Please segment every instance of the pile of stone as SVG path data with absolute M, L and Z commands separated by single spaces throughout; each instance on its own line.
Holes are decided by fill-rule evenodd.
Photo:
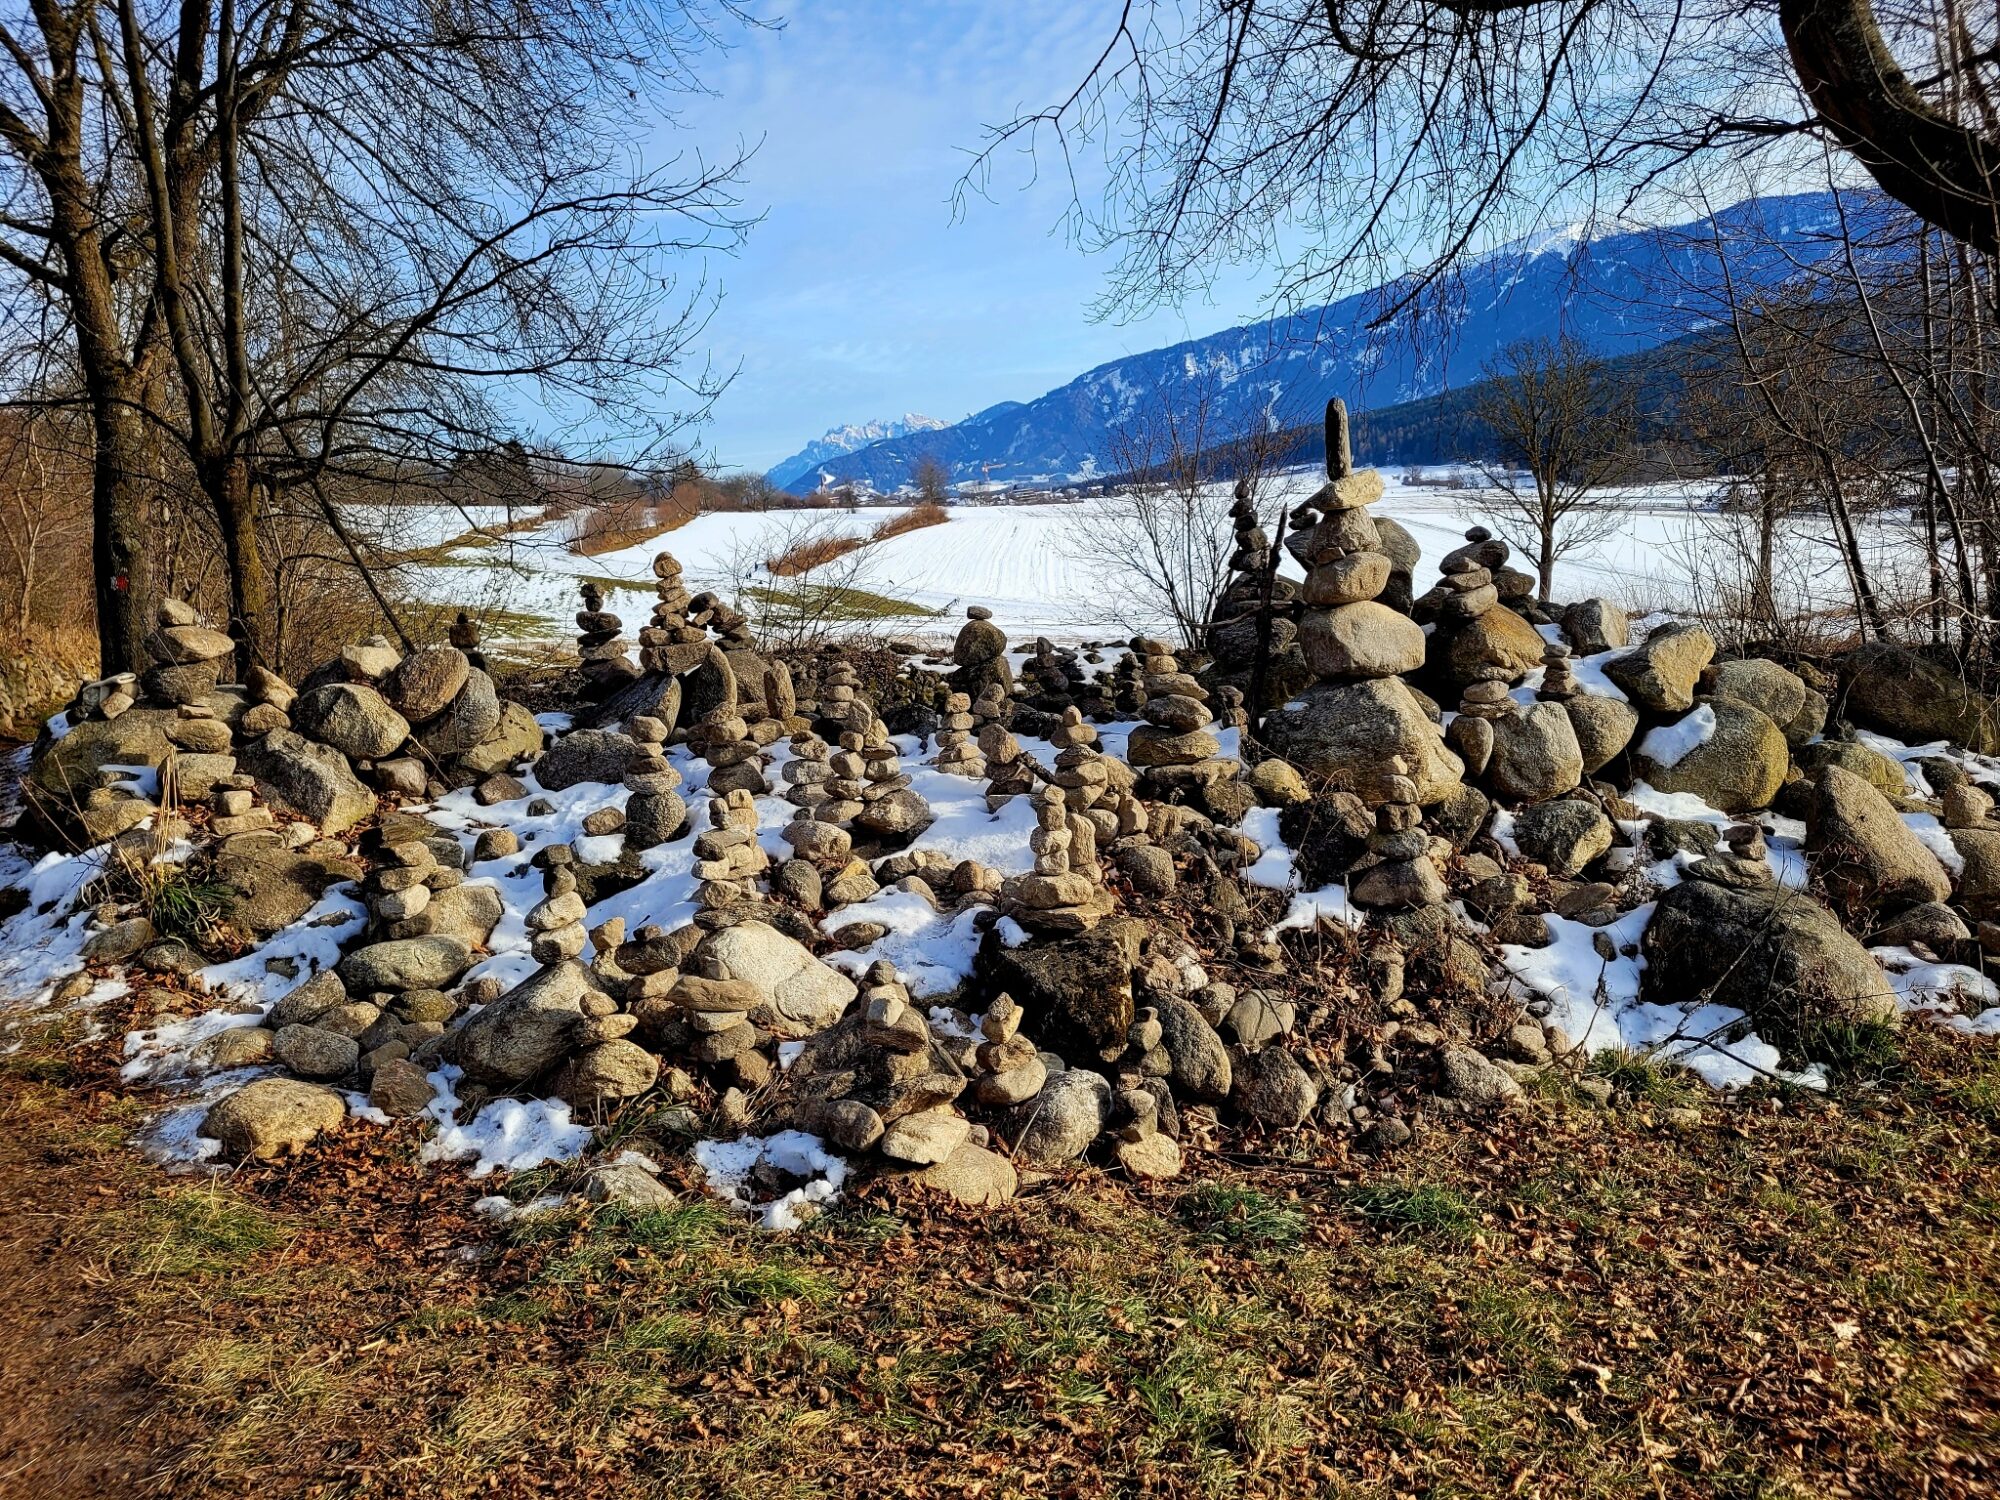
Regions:
M 1023 1017 L 1020 1006 L 1004 992 L 994 999 L 979 1020 L 980 1042 L 975 1051 L 976 1076 L 973 1083 L 974 1099 L 987 1108 L 1005 1108 L 1025 1103 L 1039 1093 L 1048 1079 L 1048 1069 L 1032 1040 L 1019 1033 Z
M 980 604 L 967 607 L 967 621 L 953 642 L 952 657 L 955 667 L 947 679 L 951 687 L 971 700 L 983 692 L 991 684 L 997 684 L 1006 695 L 1015 691 L 1012 670 L 1006 658 L 1007 636 L 992 620 L 992 610 Z
M 1071 805 L 1065 787 L 1050 784 L 1039 789 L 1032 798 L 1037 825 L 1029 840 L 1034 859 L 1032 873 L 1009 878 L 1002 886 L 1001 910 L 1024 927 L 1039 932 L 1074 933 L 1087 932 L 1115 910 L 1115 898 L 1105 886 L 1097 851 L 1099 832 L 1097 824 L 1083 807 Z
M 1255 800 L 1224 791 L 1240 775 L 1241 763 L 1221 754 L 1221 744 L 1213 730 L 1208 691 L 1194 675 L 1185 672 L 1168 642 L 1140 637 L 1131 643 L 1142 670 L 1143 700 L 1138 710 L 1147 722 L 1131 731 L 1126 756 L 1150 792 L 1166 800 L 1185 800 L 1206 806 L 1210 813 L 1234 821 Z
M 160 605 L 157 628 L 147 636 L 143 646 L 152 665 L 142 678 L 143 695 L 148 699 L 175 705 L 198 704 L 215 692 L 221 681 L 221 673 L 234 654 L 234 644 L 227 635 L 202 623 L 198 612 L 184 602 L 168 599 Z
M 947 696 L 944 712 L 940 715 L 934 741 L 937 752 L 932 763 L 940 772 L 972 779 L 982 778 L 987 772 L 986 760 L 972 734 L 977 722 L 971 711 L 972 701 L 966 692 L 954 691 Z
M 990 687 L 973 709 L 975 719 L 980 720 L 977 745 L 990 777 L 986 799 L 989 810 L 997 811 L 1015 796 L 1032 792 L 1037 780 L 1031 758 L 1026 755 L 1007 721 L 1005 701 L 996 685 Z M 1061 711 L 1066 714 L 1078 712 L 1072 707 Z
M 483 653 L 479 650 L 482 638 L 481 627 L 463 610 L 459 610 L 447 631 L 447 643 L 464 653 L 472 667 L 484 670 L 486 663 Z
M 1202 675 L 1212 688 L 1230 687 L 1246 696 L 1252 687 L 1261 642 L 1264 653 L 1263 708 L 1284 702 L 1312 679 L 1298 644 L 1299 584 L 1274 572 L 1272 542 L 1250 498 L 1246 484 L 1238 483 L 1231 511 L 1236 546 L 1227 564 L 1229 576 L 1215 604 L 1205 641 L 1211 660 Z
M 1512 715 L 1516 706 L 1511 696 L 1505 668 L 1485 668 L 1481 676 L 1466 684 L 1462 689 L 1456 717 L 1447 728 L 1446 737 L 1452 748 L 1462 757 L 1467 775 L 1477 778 L 1483 775 L 1492 756 L 1495 740 L 1494 722 Z
M 751 725 L 736 712 L 717 710 L 695 723 L 687 731 L 688 747 L 708 762 L 712 769 L 707 781 L 710 791 L 720 794 L 740 791 L 758 796 L 770 791 L 762 745 L 752 731 Z
M 623 621 L 619 616 L 604 609 L 602 592 L 595 583 L 586 580 L 579 589 L 584 608 L 574 616 L 579 629 L 578 652 L 584 680 L 594 691 L 608 693 L 628 684 L 640 675 L 640 669 L 629 658 L 632 643 L 622 637 Z
M 860 682 L 859 675 L 850 663 L 843 659 L 834 663 L 823 676 L 815 708 L 815 726 L 822 735 L 836 741 L 845 733 L 864 733 L 876 719 L 874 707 L 859 695 Z
M 692 599 L 682 581 L 682 566 L 672 554 L 663 550 L 653 558 L 656 600 L 649 623 L 639 633 L 641 668 L 650 673 L 678 676 L 694 669 L 706 656 L 709 641 L 705 629 L 688 618 Z
M 1395 908 L 1437 905 L 1445 899 L 1448 891 L 1436 861 L 1450 856 L 1450 843 L 1433 837 L 1422 827 L 1422 811 L 1405 762 L 1399 757 L 1390 757 L 1378 784 L 1363 790 L 1364 799 L 1374 803 L 1375 828 L 1367 838 L 1367 852 L 1350 869 L 1349 895 L 1359 906 Z
M 636 748 L 627 763 L 621 780 L 629 794 L 624 809 L 624 848 L 631 853 L 654 847 L 675 837 L 687 821 L 687 807 L 679 792 L 683 778 L 665 757 L 664 745 L 669 729 L 659 719 L 641 715 L 629 722 L 626 729 Z
M 705 913 L 734 913 L 758 906 L 762 901 L 756 878 L 769 868 L 769 859 L 758 840 L 758 812 L 751 791 L 740 787 L 712 798 L 708 805 L 711 826 L 695 838 L 693 874 L 702 883 L 696 891 L 695 902 Z
M 935 820 L 926 800 L 913 788 L 911 777 L 903 769 L 895 747 L 883 721 L 871 712 L 868 726 L 862 733 L 842 735 L 842 751 L 860 756 L 863 781 L 860 791 L 861 809 L 852 819 L 854 829 L 878 841 L 907 841 L 916 837 Z

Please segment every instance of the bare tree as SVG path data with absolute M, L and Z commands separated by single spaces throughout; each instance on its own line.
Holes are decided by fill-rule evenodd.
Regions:
M 809 648 L 853 634 L 869 621 L 882 618 L 885 605 L 876 559 L 866 541 L 830 510 L 777 512 L 763 527 L 740 530 L 707 584 L 747 617 L 763 649 Z
M 1219 430 L 1213 379 L 1201 376 L 1162 387 L 1112 436 L 1109 456 L 1120 478 L 1100 502 L 1086 509 L 1070 527 L 1072 547 L 1098 566 L 1111 584 L 1104 595 L 1130 602 L 1125 624 L 1140 629 L 1168 628 L 1189 651 L 1201 648 L 1228 577 L 1228 561 L 1234 550 L 1233 478 L 1254 504 L 1266 499 L 1266 480 L 1296 436 L 1271 412 L 1248 434 Z
M 1540 598 L 1552 598 L 1554 566 L 1562 557 L 1617 533 L 1625 523 L 1624 513 L 1598 493 L 1629 472 L 1634 421 L 1627 396 L 1580 342 L 1567 335 L 1557 340 L 1531 340 L 1514 343 L 1486 367 L 1475 401 L 1476 418 L 1491 436 L 1497 461 L 1480 463 L 1497 496 L 1501 529 L 1536 562 Z
M 2000 161 L 2000 17 L 1944 0 L 1423 0 L 1133 0 L 1114 9 L 1104 46 L 1079 84 L 1051 106 L 999 126 L 961 188 L 980 190 L 1004 149 L 1052 145 L 1077 186 L 1071 229 L 1084 243 L 1123 250 L 1111 300 L 1127 308 L 1176 299 L 1224 265 L 1261 261 L 1284 266 L 1281 296 L 1305 306 L 1403 271 L 1412 245 L 1431 251 L 1385 297 L 1385 317 L 1407 310 L 1500 231 L 1610 209 L 1698 182 L 1721 161 L 1753 154 L 1791 169 L 1814 166 L 1825 149 L 1845 153 L 1897 201 L 1983 255 L 2000 252 L 1995 170 Z M 1075 165 L 1092 144 L 1108 158 L 1108 189 L 1086 204 L 1080 186 L 1106 175 Z
M 327 481 L 392 458 L 436 470 L 452 455 L 486 447 L 504 430 L 496 385 L 535 390 L 550 411 L 656 436 L 714 393 L 713 381 L 679 369 L 706 302 L 701 288 L 673 289 L 679 252 L 735 242 L 730 164 L 677 163 L 633 174 L 611 143 L 631 126 L 633 100 L 697 86 L 691 65 L 734 11 L 728 0 L 473 0 L 446 13 L 393 0 L 319 8 L 299 0 L 210 0 L 145 11 L 136 0 L 50 0 L 0 27 L 0 265 L 67 336 L 95 433 L 100 630 L 107 667 L 134 663 L 158 591 L 151 558 L 168 444 L 212 505 L 227 563 L 231 628 L 246 659 L 268 655 L 275 605 L 260 522 L 286 488 L 327 501 Z M 358 568 L 363 562 L 329 500 L 323 518 Z
M 924 504 L 943 505 L 949 498 L 951 482 L 950 470 L 936 454 L 923 454 L 911 466 L 911 480 L 916 490 L 919 502 Z

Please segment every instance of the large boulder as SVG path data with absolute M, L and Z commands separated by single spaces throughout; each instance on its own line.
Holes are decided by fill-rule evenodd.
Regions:
M 1629 644 L 1629 621 L 1623 609 L 1601 598 L 1589 598 L 1570 605 L 1564 610 L 1561 620 L 1562 633 L 1576 654 L 1587 656 L 1625 647 Z
M 466 944 L 448 936 L 433 935 L 368 944 L 344 955 L 336 967 L 340 978 L 352 994 L 363 995 L 371 993 L 446 988 L 469 968 L 472 956 Z
M 355 683 L 335 683 L 301 695 L 289 712 L 295 730 L 336 750 L 352 759 L 377 759 L 391 755 L 410 737 L 410 723 L 372 687 Z
M 1761 711 L 1738 701 L 1722 699 L 1701 706 L 1677 724 L 1654 730 L 1641 742 L 1635 754 L 1636 774 L 1659 790 L 1671 793 L 1690 793 L 1722 811 L 1736 815 L 1766 807 L 1782 785 L 1790 765 L 1789 745 L 1779 727 Z
M 450 645 L 436 645 L 418 649 L 402 659 L 383 679 L 380 689 L 384 698 L 411 723 L 422 723 L 441 713 L 466 683 L 471 666 L 463 652 Z
M 62 737 L 37 748 L 30 775 L 31 787 L 59 803 L 64 799 L 80 800 L 100 783 L 100 769 L 111 765 L 159 768 L 176 750 L 166 731 L 177 721 L 174 712 L 134 708 L 111 720 L 88 720 L 70 727 Z
M 239 767 L 256 778 L 258 793 L 268 805 L 315 822 L 328 835 L 340 834 L 375 812 L 375 797 L 355 777 L 345 756 L 333 747 L 308 740 L 293 730 L 275 729 L 239 749 Z
M 1513 837 L 1523 856 L 1544 865 L 1553 876 L 1571 878 L 1610 848 L 1615 833 L 1610 819 L 1592 802 L 1568 798 L 1538 803 L 1522 809 L 1514 819 Z
M 1830 910 L 1805 894 L 1773 884 L 1734 886 L 1692 877 L 1663 893 L 1640 944 L 1647 962 L 1642 977 L 1642 1000 L 1678 1008 L 1702 1000 L 1740 1009 L 1770 1038 L 1783 1042 L 1809 1041 L 1819 1024 L 1864 1022 L 1897 1023 L 1898 1009 L 1893 989 L 1877 963 Z
M 1654 631 L 1641 646 L 1606 663 L 1605 673 L 1640 709 L 1657 714 L 1681 713 L 1693 707 L 1695 687 L 1715 652 L 1715 643 L 1705 628 L 1697 625 L 1666 625 Z
M 1007 947 L 995 936 L 982 945 L 978 966 L 983 985 L 1010 995 L 1020 1004 L 1038 1039 L 1062 1055 L 1115 1057 L 1124 1051 L 1134 1019 L 1133 973 L 1145 936 L 1145 925 L 1128 917 L 1107 920 L 1090 932 L 1041 944 Z
M 1306 612 L 1300 623 L 1299 643 L 1309 667 L 1318 677 L 1339 679 L 1388 677 L 1421 668 L 1425 659 L 1426 639 L 1421 628 L 1410 618 L 1374 601 L 1366 601 Z
M 1800 677 L 1774 662 L 1759 657 L 1725 662 L 1712 666 L 1706 675 L 1706 692 L 1711 699 L 1742 703 L 1763 713 L 1782 729 L 1796 721 L 1806 709 L 1809 687 Z
M 2000 921 L 2000 831 L 1952 829 L 1948 835 L 1964 863 L 1958 877 L 1960 905 L 1977 921 Z
M 290 849 L 278 843 L 255 843 L 240 840 L 224 843 L 213 861 L 213 879 L 234 892 L 228 911 L 228 922 L 253 940 L 263 940 L 304 917 L 331 883 L 341 880 L 359 880 L 364 872 L 358 863 Z
M 689 971 L 711 979 L 743 981 L 753 987 L 761 999 L 748 1011 L 751 1022 L 782 1038 L 798 1038 L 818 1032 L 838 1021 L 858 992 L 854 981 L 820 961 L 806 947 L 762 922 L 745 921 L 712 934 L 696 948 L 688 966 Z
M 1876 641 L 1857 648 L 1840 663 L 1845 689 L 1845 713 L 1853 720 L 1914 745 L 1944 739 L 1982 754 L 2000 754 L 2000 703 L 1968 686 L 1959 673 L 1910 648 Z
M 926 1188 L 943 1193 L 962 1205 L 970 1207 L 994 1207 L 1011 1200 L 1017 1190 L 1018 1178 L 1013 1165 L 1002 1155 L 969 1142 L 960 1146 L 943 1162 L 924 1167 L 910 1176 L 909 1181 Z
M 1887 799 L 1864 779 L 1831 764 L 1822 771 L 1810 805 L 1806 849 L 1817 857 L 1818 868 L 1830 892 L 1851 909 L 1891 909 L 1949 898 L 1950 879 L 1934 854 L 1922 843 Z
M 1101 1132 L 1111 1109 L 1111 1086 L 1103 1076 L 1085 1069 L 1070 1069 L 1052 1076 L 1037 1095 L 1012 1109 L 1006 1128 L 1015 1138 L 1014 1158 L 1027 1167 L 1042 1169 L 1055 1168 L 1080 1157 Z
M 233 1159 L 271 1158 L 301 1150 L 322 1133 L 339 1130 L 346 1117 L 346 1104 L 341 1094 L 330 1088 L 289 1078 L 269 1077 L 257 1079 L 218 1101 L 205 1116 L 198 1133 L 221 1142 L 225 1154 Z
M 480 1084 L 504 1086 L 525 1082 L 557 1063 L 568 1054 L 585 1018 L 584 998 L 598 990 L 595 978 L 579 963 L 567 961 L 540 970 L 466 1021 L 451 1038 L 447 1050 L 469 1078 Z M 595 1087 L 588 1078 L 579 1088 Z
M 500 717 L 492 729 L 478 744 L 460 753 L 456 762 L 459 768 L 476 778 L 505 770 L 522 760 L 532 758 L 542 750 L 545 737 L 540 725 L 525 706 L 512 700 L 501 700 Z
M 1911 790 L 1909 779 L 1900 762 L 1854 740 L 1827 740 L 1799 748 L 1796 758 L 1801 768 L 1810 778 L 1820 778 L 1829 767 L 1837 767 L 1866 781 L 1878 791 L 1891 798 L 1906 798 Z
M 438 936 L 455 939 L 469 948 L 484 948 L 504 913 L 504 904 L 498 889 L 490 883 L 467 881 L 436 892 L 418 915 L 398 924 L 394 937 Z
M 1492 721 L 1495 742 L 1484 776 L 1487 785 L 1503 799 L 1518 802 L 1536 802 L 1561 795 L 1579 786 L 1583 775 L 1583 755 L 1569 716 L 1560 702 L 1547 701 L 1525 705 L 1513 713 Z
M 1265 721 L 1264 738 L 1270 749 L 1306 774 L 1349 789 L 1375 777 L 1388 756 L 1401 756 L 1410 767 L 1420 803 L 1428 805 L 1441 801 L 1462 778 L 1463 762 L 1445 745 L 1440 727 L 1425 713 L 1415 694 L 1400 677 L 1345 683 L 1321 683 L 1307 689 L 1296 704 L 1273 712 Z
M 1461 687 L 1481 677 L 1487 669 L 1504 670 L 1512 681 L 1541 666 L 1548 643 L 1530 622 L 1511 609 L 1496 606 L 1463 623 L 1440 622 L 1429 640 L 1428 660 L 1433 673 Z
M 433 757 L 442 758 L 470 751 L 482 745 L 501 725 L 503 711 L 494 684 L 484 671 L 472 668 L 451 700 L 429 721 L 416 731 L 417 742 Z
M 536 779 L 545 790 L 557 791 L 585 782 L 619 785 L 638 748 L 632 739 L 619 732 L 597 729 L 583 729 L 563 735 L 545 750 L 534 766 Z
M 1202 1102 L 1219 1103 L 1227 1099 L 1233 1085 L 1233 1069 L 1230 1054 L 1217 1031 L 1189 1001 L 1173 995 L 1159 995 L 1155 1002 L 1162 1031 L 1162 1046 L 1170 1062 L 1172 1082 L 1177 1093 Z
M 1637 730 L 1640 721 L 1638 712 L 1627 702 L 1599 694 L 1580 692 L 1563 702 L 1582 756 L 1584 775 L 1594 775 L 1626 749 Z

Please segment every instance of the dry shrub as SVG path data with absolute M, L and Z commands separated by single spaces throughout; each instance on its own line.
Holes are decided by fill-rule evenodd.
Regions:
M 766 562 L 766 569 L 775 577 L 796 577 L 812 571 L 857 551 L 864 545 L 864 539 L 852 536 L 836 535 L 818 535 L 807 537 Z
M 886 520 L 876 527 L 871 539 L 879 542 L 926 527 L 943 524 L 950 519 L 948 511 L 939 503 L 925 500 Z

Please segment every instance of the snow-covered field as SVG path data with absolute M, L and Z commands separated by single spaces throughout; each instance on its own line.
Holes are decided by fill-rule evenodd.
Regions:
M 985 604 L 1016 640 L 1105 638 L 1161 629 L 1125 579 L 1105 567 L 1097 540 L 1115 523 L 1116 501 L 1087 500 L 1027 506 L 956 507 L 949 522 L 867 545 L 855 587 L 935 613 L 875 620 L 873 626 L 903 635 L 946 637 L 968 604 Z M 680 558 L 691 590 L 712 589 L 732 599 L 743 584 L 759 582 L 760 563 L 809 525 L 823 533 L 865 537 L 896 511 L 879 507 L 858 510 L 707 514 L 648 543 L 588 558 L 567 551 L 568 523 L 553 521 L 506 538 L 472 537 L 437 565 L 413 569 L 411 587 L 433 602 L 505 610 L 514 619 L 491 638 L 570 635 L 579 582 L 586 577 L 629 585 L 610 590 L 610 606 L 635 630 L 651 608 L 651 557 L 662 548 Z M 1689 607 L 1733 574 L 1744 523 L 1716 511 L 1713 484 L 1647 485 L 1606 495 L 1618 521 L 1609 533 L 1557 561 L 1554 593 L 1561 600 L 1605 596 L 1638 613 Z M 1418 591 L 1436 581 L 1436 564 L 1477 523 L 1506 536 L 1510 529 L 1482 482 L 1393 482 L 1375 512 L 1406 525 L 1422 549 Z M 1819 521 L 1806 519 L 1789 524 L 1780 592 L 1803 608 L 1841 607 L 1848 597 L 1845 575 Z M 1908 521 L 1890 516 L 1865 526 L 1863 541 L 1879 580 L 1893 585 L 1919 565 Z M 399 509 L 386 515 L 400 530 L 439 543 L 464 530 L 457 511 L 429 512 L 429 528 Z M 1308 497 L 1322 478 L 1309 468 L 1277 476 L 1268 510 Z

